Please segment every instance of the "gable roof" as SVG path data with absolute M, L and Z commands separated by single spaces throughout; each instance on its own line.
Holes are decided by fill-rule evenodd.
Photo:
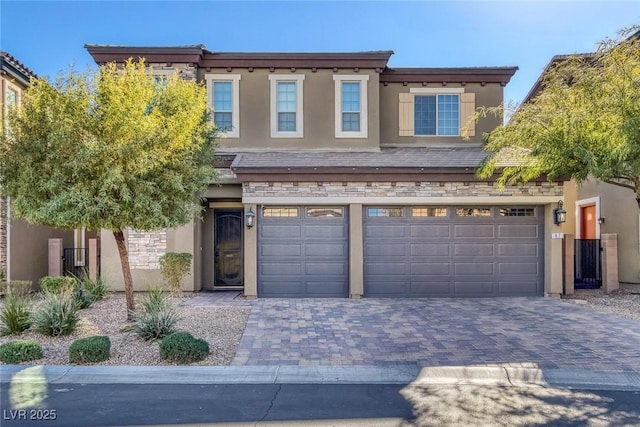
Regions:
M 571 54 L 557 55 L 553 56 L 549 63 L 545 67 L 538 78 L 521 103 L 524 104 L 529 102 L 539 93 L 542 88 L 543 79 L 547 72 L 554 66 L 558 64 L 571 58 L 575 58 L 590 59 L 595 58 L 596 54 L 597 53 L 592 52 L 588 53 L 581 53 Z
M 0 50 L 0 69 L 3 74 L 8 74 L 12 78 L 20 82 L 23 86 L 27 86 L 31 78 L 37 78 L 38 76 L 31 70 L 19 61 L 12 55 L 8 52 Z

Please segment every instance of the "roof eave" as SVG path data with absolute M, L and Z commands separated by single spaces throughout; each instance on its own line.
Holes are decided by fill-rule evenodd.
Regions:
M 201 60 L 203 54 L 204 46 L 200 45 L 192 46 L 160 47 L 138 47 L 116 46 L 106 46 L 85 44 L 85 47 L 96 63 L 101 64 L 112 62 L 120 63 L 124 62 L 130 58 L 137 60 L 144 58 L 148 63 L 183 63 L 198 64 Z

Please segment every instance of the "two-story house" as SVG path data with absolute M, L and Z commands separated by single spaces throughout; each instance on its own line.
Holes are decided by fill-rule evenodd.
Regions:
M 499 189 L 493 180 L 479 180 L 474 173 L 483 159 L 482 136 L 500 123 L 494 118 L 484 118 L 473 124 L 469 119 L 478 105 L 497 106 L 503 101 L 503 89 L 518 68 L 512 67 L 442 68 L 392 68 L 388 64 L 392 51 L 341 53 L 238 53 L 212 52 L 201 46 L 165 47 L 86 46 L 97 63 L 144 58 L 154 74 L 176 73 L 206 84 L 214 121 L 222 132 L 216 165 L 221 183 L 209 187 L 203 217 L 177 229 L 156 233 L 127 231 L 133 278 L 138 290 L 159 279 L 159 256 L 168 251 L 191 252 L 195 258 L 191 276 L 185 281 L 184 290 L 241 289 L 247 297 L 410 297 L 532 295 L 561 293 L 561 240 L 552 239 L 554 209 L 563 196 L 562 182 L 536 182 Z M 116 290 L 123 287 L 116 245 L 109 233 L 102 233 L 102 271 Z
M 48 267 L 48 238 L 63 238 L 67 246 L 73 246 L 74 232 L 59 230 L 49 227 L 32 225 L 11 216 L 10 203 L 0 187 L 0 268 L 9 280 L 29 280 L 36 284 L 42 276 L 47 275 Z M 23 99 L 23 93 L 30 83 L 31 78 L 37 78 L 35 73 L 8 52 L 0 51 L 0 90 L 2 126 L 8 126 L 7 115 L 9 109 L 19 107 Z

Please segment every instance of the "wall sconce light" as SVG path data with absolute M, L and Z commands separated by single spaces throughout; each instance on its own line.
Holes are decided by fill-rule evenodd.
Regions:
M 557 207 L 554 211 L 554 221 L 555 225 L 559 225 L 566 222 L 566 212 L 563 208 L 563 203 L 560 199 L 560 201 L 558 201 Z
M 254 226 L 255 220 L 255 214 L 252 210 L 252 208 L 250 208 L 250 209 L 245 215 L 246 220 L 246 224 L 247 228 L 251 228 Z
M 605 222 L 605 217 L 601 217 L 597 219 L 597 223 L 600 224 L 604 224 Z

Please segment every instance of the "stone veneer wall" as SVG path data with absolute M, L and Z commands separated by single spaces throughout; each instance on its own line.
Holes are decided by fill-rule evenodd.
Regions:
M 496 184 L 489 182 L 323 182 L 249 182 L 243 184 L 243 194 L 247 196 L 278 197 L 379 197 L 444 197 L 457 196 L 461 197 L 470 196 L 531 196 L 563 196 L 563 186 L 553 182 L 531 183 L 506 186 L 501 190 Z
M 154 72 L 159 70 L 159 74 L 166 72 L 171 72 L 177 70 L 181 79 L 186 80 L 197 80 L 197 68 L 191 64 L 183 63 L 173 63 L 170 65 L 166 63 L 151 63 L 150 66 Z
M 160 269 L 160 257 L 166 253 L 167 249 L 167 235 L 166 231 L 158 232 L 145 232 L 130 230 L 128 232 L 128 249 L 130 269 L 151 270 Z
M 7 267 L 7 253 L 8 249 L 7 236 L 7 201 L 6 197 L 0 196 L 0 268 L 6 275 Z

